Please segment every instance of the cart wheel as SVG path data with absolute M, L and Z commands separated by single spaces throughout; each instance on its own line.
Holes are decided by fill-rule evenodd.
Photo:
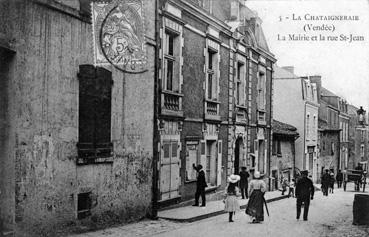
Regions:
M 344 191 L 346 191 L 346 182 L 344 182 L 343 187 Z

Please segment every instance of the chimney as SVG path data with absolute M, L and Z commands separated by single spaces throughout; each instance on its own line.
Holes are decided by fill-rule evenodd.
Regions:
M 281 67 L 284 69 L 294 74 L 294 66 L 283 66 L 285 67 Z
M 315 76 L 309 76 L 310 82 L 312 83 L 316 83 L 317 89 L 317 93 L 318 103 L 320 103 L 321 91 L 322 84 L 321 80 L 321 76 L 317 75 Z

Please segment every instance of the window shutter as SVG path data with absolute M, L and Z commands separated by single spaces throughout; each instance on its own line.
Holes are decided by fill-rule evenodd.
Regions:
M 111 99 L 112 77 L 111 72 L 103 68 L 96 68 L 92 65 L 80 65 L 78 74 L 79 80 L 79 131 L 78 154 L 79 158 L 93 158 L 110 156 L 112 148 L 111 139 Z
M 97 101 L 95 106 L 96 116 L 96 128 L 95 132 L 96 140 L 96 148 L 99 154 L 103 156 L 109 156 L 111 151 L 111 106 L 112 80 L 112 76 L 111 72 L 103 68 L 98 67 L 96 70 L 96 89 Z
M 206 143 L 203 139 L 201 142 L 200 140 L 200 164 L 204 167 L 202 168 L 206 169 Z
M 221 184 L 221 178 L 222 162 L 222 140 L 219 140 L 218 143 L 218 148 L 217 165 L 217 186 L 220 186 Z
M 95 154 L 94 146 L 95 122 L 95 109 L 94 111 L 96 101 L 95 82 L 95 69 L 93 65 L 81 65 L 79 68 L 79 72 L 78 76 L 79 80 L 79 133 L 78 152 L 79 157 L 87 157 L 91 156 Z

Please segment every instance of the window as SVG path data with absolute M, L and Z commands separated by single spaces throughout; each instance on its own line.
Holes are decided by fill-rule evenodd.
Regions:
M 364 144 L 361 144 L 360 151 L 361 158 L 364 158 Z
M 308 114 L 306 118 L 306 138 L 309 139 L 310 139 L 310 115 Z
M 279 139 L 275 139 L 277 140 L 274 140 L 273 147 L 272 146 L 273 150 L 273 155 L 281 155 L 281 141 Z
M 178 58 L 179 54 L 178 49 L 179 45 L 178 44 L 179 35 L 176 33 L 169 30 L 166 30 L 165 35 L 165 39 L 163 43 L 164 47 L 164 89 L 168 91 L 180 92 L 179 83 L 179 62 Z
M 334 155 L 335 153 L 335 145 L 332 141 L 331 146 L 331 155 Z
M 316 124 L 317 126 L 316 122 L 317 124 L 316 119 L 316 115 L 314 115 L 313 118 L 313 126 L 312 127 L 313 131 L 312 132 L 313 136 L 313 140 L 315 140 L 317 136 L 317 129 Z
M 77 197 L 77 203 L 78 201 L 77 210 L 77 217 L 78 219 L 82 219 L 86 217 L 91 215 L 91 209 L 92 205 L 91 192 L 86 192 L 88 193 L 79 193 Z
M 239 105 L 244 105 L 244 92 L 243 87 L 244 89 L 245 73 L 245 66 L 243 63 L 239 62 L 237 64 L 237 69 L 236 88 L 236 93 L 235 91 L 236 97 L 236 104 Z
M 187 142 L 186 149 L 186 181 L 189 181 L 196 180 L 196 171 L 193 167 L 193 163 L 194 164 L 196 165 L 200 163 L 199 154 L 199 147 L 198 142 Z
M 260 71 L 258 74 L 258 93 L 257 97 L 258 107 L 260 110 L 265 110 L 265 101 L 266 81 L 266 77 L 264 72 Z
M 217 59 L 216 60 L 217 54 L 218 53 L 210 49 L 208 49 L 208 61 L 207 65 L 208 69 L 207 70 L 207 98 L 211 100 L 212 99 L 217 99 L 217 95 L 216 90 L 217 92 L 217 87 L 216 72 L 215 74 L 217 67 L 216 65 Z
M 362 129 L 361 134 L 361 142 L 364 142 L 365 138 L 365 133 Z
M 78 150 L 79 162 L 85 163 L 94 161 L 94 158 L 108 157 L 111 156 L 112 149 L 111 136 L 111 94 L 113 81 L 112 80 L 111 72 L 103 68 L 97 67 L 90 65 L 81 65 L 79 69 L 79 133 Z

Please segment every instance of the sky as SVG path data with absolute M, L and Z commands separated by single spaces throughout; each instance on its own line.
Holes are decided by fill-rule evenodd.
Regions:
M 297 0 L 247 0 L 246 5 L 251 9 L 257 12 L 262 21 L 262 27 L 271 52 L 276 56 L 278 66 L 294 66 L 296 75 L 300 76 L 315 75 L 322 75 L 322 86 L 346 99 L 350 103 L 358 107 L 362 105 L 369 112 L 369 0 L 334 0 L 307 0 L 303 1 Z M 358 16 L 359 20 L 355 21 L 329 21 L 304 19 L 307 14 L 313 16 L 330 16 L 335 15 Z M 292 41 L 288 38 L 290 34 L 309 36 L 309 40 Z M 360 40 L 350 42 L 350 34 Z M 317 36 L 319 40 L 313 41 L 312 36 Z M 325 40 L 320 40 L 320 35 L 324 36 Z M 287 37 L 285 41 L 281 40 L 283 36 Z M 330 41 L 326 40 L 331 35 Z M 314 26 L 314 31 L 310 28 Z M 343 36 L 347 36 L 346 41 Z

